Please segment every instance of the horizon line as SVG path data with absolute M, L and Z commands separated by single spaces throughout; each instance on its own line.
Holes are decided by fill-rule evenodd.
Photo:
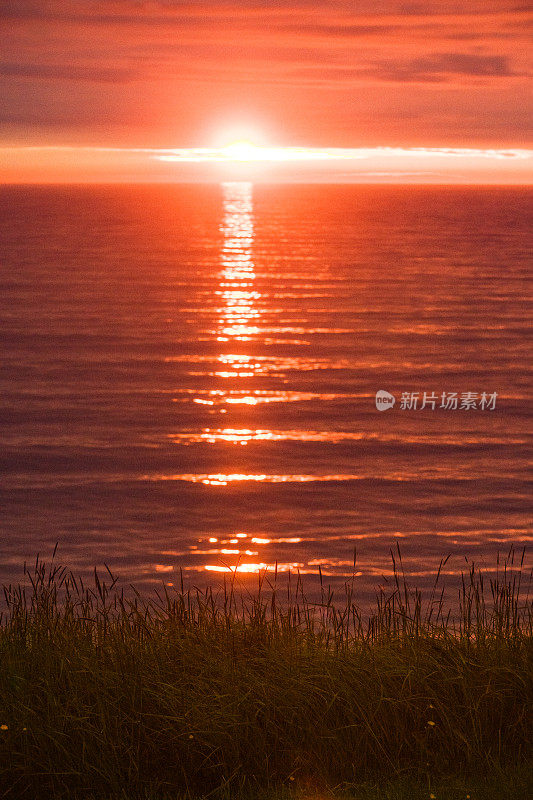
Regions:
M 88 186 L 103 187 L 126 186 L 137 187 L 180 186 L 220 186 L 230 183 L 249 184 L 253 186 L 299 185 L 304 186 L 320 185 L 325 186 L 345 186 L 349 185 L 365 187 L 398 186 L 411 187 L 416 186 L 438 188 L 486 188 L 533 189 L 533 181 L 461 180 L 450 181 L 410 180 L 370 180 L 326 179 L 322 180 L 309 178 L 267 179 L 251 179 L 211 178 L 187 179 L 173 178 L 137 180 L 128 180 L 124 179 L 106 180 L 91 179 L 87 180 L 4 180 L 0 179 L 0 188 L 33 186 L 38 187 L 84 187 Z
M 240 179 L 257 183 L 412 184 L 533 185 L 533 149 L 522 147 L 463 147 L 385 146 L 348 148 L 274 147 L 256 145 L 246 140 L 221 147 L 164 148 L 87 145 L 0 145 L 0 184 L 56 184 L 219 183 L 225 180 Z
M 188 147 L 156 147 L 61 144 L 57 145 L 42 144 L 32 145 L 0 145 L 0 152 L 68 152 L 144 154 L 158 156 L 171 156 L 181 160 L 195 160 L 199 158 L 208 160 L 219 159 L 230 161 L 255 160 L 273 160 L 277 157 L 283 161 L 292 158 L 299 160 L 314 160 L 315 158 L 332 160 L 359 159 L 371 154 L 396 155 L 428 155 L 524 159 L 533 158 L 533 148 L 512 146 L 500 147 L 456 147 L 445 145 L 428 146 L 420 145 L 386 145 L 347 147 L 330 147 L 267 145 L 257 145 L 250 142 L 237 142 L 219 147 L 200 146 Z

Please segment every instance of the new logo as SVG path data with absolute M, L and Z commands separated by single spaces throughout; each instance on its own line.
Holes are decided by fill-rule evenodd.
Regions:
M 384 411 L 388 409 L 393 407 L 395 403 L 395 397 L 387 391 L 383 390 L 379 390 L 376 394 L 375 400 L 376 408 L 380 411 Z

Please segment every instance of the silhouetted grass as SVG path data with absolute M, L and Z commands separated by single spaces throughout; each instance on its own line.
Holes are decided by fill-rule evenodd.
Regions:
M 395 585 L 388 595 L 381 589 L 373 613 L 364 617 L 354 602 L 350 583 L 340 606 L 324 588 L 321 604 L 307 602 L 299 578 L 282 597 L 260 577 L 255 595 L 238 594 L 230 582 L 221 597 L 210 591 L 159 592 L 150 600 L 119 594 L 111 574 L 107 586 L 96 573 L 90 588 L 63 567 L 38 561 L 29 576 L 30 585 L 5 588 L 7 607 L 0 626 L 0 797 L 13 798 L 227 798 L 326 798 L 330 792 L 363 800 L 422 798 L 483 798 L 528 797 L 531 790 L 533 726 L 532 645 L 533 615 L 522 562 L 512 552 L 490 579 L 474 567 L 464 576 L 455 615 L 446 608 L 438 576 L 430 599 L 409 588 L 395 560 Z

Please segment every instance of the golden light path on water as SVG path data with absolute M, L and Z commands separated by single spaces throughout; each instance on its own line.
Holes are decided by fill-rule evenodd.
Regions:
M 261 315 L 256 305 L 261 296 L 255 289 L 255 274 L 252 250 L 254 234 L 252 184 L 248 182 L 227 182 L 222 185 L 223 191 L 223 209 L 224 213 L 222 225 L 223 242 L 221 254 L 221 279 L 216 295 L 223 302 L 219 309 L 217 341 L 223 343 L 246 343 L 259 332 L 258 322 Z M 254 377 L 258 365 L 250 355 L 225 353 L 219 356 L 220 369 L 215 373 L 217 378 L 237 379 Z M 242 558 L 258 555 L 255 551 L 223 548 L 219 552 L 220 556 L 238 556 L 238 563 L 234 565 L 220 564 L 206 564 L 203 568 L 207 571 L 221 572 L 233 571 L 257 573 L 272 566 L 261 562 L 241 562 Z M 203 476 L 202 483 L 224 486 L 236 480 L 235 475 Z M 224 442 L 233 443 L 243 442 L 242 435 L 238 430 L 227 429 L 218 434 Z M 266 476 L 259 475 L 254 477 L 261 482 Z M 209 437 L 209 430 L 204 430 L 201 435 Z M 287 570 L 298 565 L 283 565 Z M 231 543 L 240 543 L 238 538 Z M 250 431 L 251 436 L 258 431 Z
M 260 331 L 256 324 L 260 315 L 256 305 L 261 296 L 254 288 L 255 275 L 252 257 L 252 247 L 254 234 L 252 196 L 252 184 L 247 182 L 229 182 L 223 184 L 223 202 L 224 216 L 222 226 L 222 232 L 224 237 L 221 255 L 221 278 L 219 288 L 215 294 L 224 303 L 218 310 L 219 316 L 217 342 L 245 342 Z M 225 354 L 218 356 L 221 366 L 218 377 L 248 377 L 254 375 L 254 366 L 252 357 L 245 354 Z
M 215 295 L 220 302 L 217 312 L 218 319 L 214 337 L 225 349 L 217 358 L 218 367 L 210 373 L 211 377 L 228 381 L 228 389 L 210 390 L 208 396 L 194 396 L 193 403 L 209 405 L 249 405 L 302 399 L 301 393 L 273 392 L 262 390 L 239 390 L 238 385 L 240 380 L 267 374 L 269 370 L 263 359 L 242 352 L 243 343 L 249 343 L 265 332 L 260 323 L 261 314 L 258 307 L 261 296 L 255 285 L 256 275 L 252 252 L 254 233 L 252 183 L 241 181 L 223 183 L 223 218 L 221 228 L 223 239 L 220 258 L 221 263 L 220 280 Z M 219 542 L 215 536 L 210 538 L 209 543 L 226 545 L 199 552 L 197 545 L 190 545 L 188 549 L 191 554 L 219 555 L 220 563 L 204 563 L 203 571 L 218 573 L 237 572 L 241 573 L 305 571 L 305 563 L 296 561 L 284 563 L 253 560 L 259 552 L 249 546 L 271 545 L 272 538 L 256 537 L 239 532 L 235 537 Z M 277 441 L 292 437 L 291 433 L 267 430 L 232 428 L 213 429 L 206 428 L 196 433 L 172 434 L 168 437 L 176 443 L 191 444 L 196 442 L 244 445 L 251 441 Z M 158 476 L 158 480 L 181 480 L 221 487 L 243 482 L 264 483 L 293 483 L 336 479 L 336 476 L 255 474 L 228 472 L 211 474 L 183 474 L 175 476 Z M 295 439 L 323 440 L 323 433 L 291 432 Z M 303 540 L 298 537 L 276 539 L 275 544 L 299 544 Z M 274 356 L 269 367 L 275 371 L 280 369 L 279 359 Z M 165 565 L 157 565 L 156 570 L 165 571 Z M 233 344 L 238 352 L 228 352 Z

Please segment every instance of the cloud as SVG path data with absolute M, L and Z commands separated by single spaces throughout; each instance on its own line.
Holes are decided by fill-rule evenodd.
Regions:
M 261 14 L 267 11 L 273 15 L 306 13 L 323 14 L 340 19 L 345 17 L 349 26 L 349 19 L 365 18 L 365 23 L 371 17 L 379 20 L 395 17 L 461 17 L 527 13 L 531 8 L 512 0 L 472 0 L 467 4 L 445 0 L 434 0 L 430 3 L 404 3 L 398 0 L 360 0 L 355 4 L 348 3 L 344 0 L 287 0 L 283 2 L 268 0 L 244 0 L 237 5 L 224 0 L 113 0 L 2 0 L 0 7 L 0 18 L 40 18 L 102 22 L 161 23 L 168 19 L 193 16 L 204 17 L 209 15 L 231 17 L 252 13 Z
M 234 7 L 225 0 L 189 0 L 189 2 L 166 0 L 3 0 L 0 9 L 0 18 L 25 19 L 38 18 L 65 21 L 120 23 L 163 24 L 169 20 L 179 21 L 183 18 L 196 17 L 200 19 L 210 15 L 230 17 L 254 11 L 260 12 L 266 10 L 278 13 L 283 11 L 283 7 L 268 0 L 247 0 Z M 287 3 L 287 13 L 295 10 L 321 8 L 326 6 L 318 0 L 297 0 Z
M 32 64 L 0 63 L 0 75 L 6 77 L 14 77 L 48 79 L 60 79 L 80 81 L 112 83 L 122 83 L 134 80 L 138 77 L 137 71 L 132 69 L 116 67 L 88 67 L 65 64 L 60 65 Z
M 415 59 L 410 63 L 414 70 L 426 73 L 446 73 L 471 75 L 511 76 L 517 74 L 510 70 L 507 57 L 496 55 L 481 55 L 458 53 L 451 52 L 433 55 Z
M 496 55 L 478 55 L 452 52 L 428 55 L 406 60 L 393 60 L 389 59 L 369 61 L 355 66 L 331 65 L 319 67 L 302 68 L 298 73 L 302 80 L 316 80 L 330 82 L 343 82 L 369 80 L 381 82 L 422 83 L 434 84 L 450 81 L 456 77 L 469 78 L 486 78 L 497 79 L 523 76 L 527 73 L 512 70 L 507 57 Z
M 388 81 L 442 81 L 451 76 L 494 77 L 513 77 L 519 75 L 510 68 L 508 58 L 500 55 L 481 55 L 450 52 L 433 54 L 416 58 L 403 62 L 398 62 L 383 60 L 375 63 L 374 76 Z
M 401 26 L 389 24 L 338 24 L 334 25 L 326 23 L 320 24 L 307 24 L 303 23 L 296 25 L 297 24 L 281 25 L 280 27 L 287 32 L 298 33 L 305 35 L 313 35 L 329 37 L 340 37 L 353 38 L 371 36 L 377 36 L 396 31 L 401 29 Z
M 390 4 L 390 13 L 408 16 L 465 16 L 494 14 L 523 13 L 531 10 L 525 5 L 517 5 L 515 0 L 470 0 L 468 4 L 457 2 L 448 2 L 448 0 L 434 0 L 430 3 L 406 3 Z
M 9 18 L 18 19 L 30 18 L 44 15 L 49 9 L 49 4 L 45 2 L 38 2 L 38 0 L 4 0 L 0 8 L 0 18 L 11 19 Z

